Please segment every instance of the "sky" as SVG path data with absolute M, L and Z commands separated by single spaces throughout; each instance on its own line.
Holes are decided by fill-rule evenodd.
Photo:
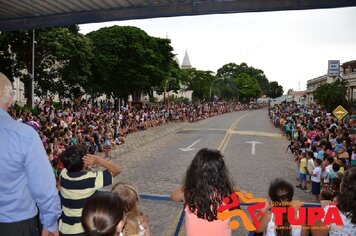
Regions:
M 289 89 L 298 90 L 305 90 L 307 81 L 314 78 L 327 74 L 328 60 L 340 60 L 341 64 L 348 61 L 356 60 L 356 7 L 343 8 L 269 12 L 245 13 L 172 17 L 110 22 L 80 25 L 81 33 L 86 34 L 104 27 L 115 25 L 122 25 L 136 26 L 152 36 L 164 38 L 168 37 L 178 59 L 182 63 L 185 52 L 187 51 L 192 66 L 199 70 L 209 70 L 215 72 L 224 65 L 230 63 L 238 64 L 245 62 L 249 66 L 263 70 L 269 81 L 277 81 L 283 88 L 285 92 Z

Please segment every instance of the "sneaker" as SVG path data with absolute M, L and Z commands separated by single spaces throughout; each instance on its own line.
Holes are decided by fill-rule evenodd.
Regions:
M 300 185 L 296 185 L 296 188 L 302 188 L 302 186 Z

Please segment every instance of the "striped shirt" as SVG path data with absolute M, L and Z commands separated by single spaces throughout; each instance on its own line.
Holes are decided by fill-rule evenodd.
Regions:
M 87 200 L 99 189 L 105 186 L 111 185 L 113 181 L 113 176 L 108 170 L 95 172 L 87 172 L 83 171 L 70 173 L 66 169 L 62 169 L 60 181 L 61 183 L 60 193 L 62 204 L 62 214 L 61 218 L 59 222 L 59 230 L 62 235 L 85 235 L 84 230 L 82 226 L 81 221 L 82 210 Z

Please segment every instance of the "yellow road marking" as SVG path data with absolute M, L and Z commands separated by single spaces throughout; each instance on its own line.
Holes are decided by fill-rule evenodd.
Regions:
M 218 148 L 222 153 L 224 152 L 231 137 L 234 130 L 239 122 L 249 114 L 250 113 L 247 113 L 245 114 L 234 121 L 233 123 L 227 131 L 226 134 L 223 139 Z
M 229 131 L 229 129 L 218 129 L 210 128 L 208 129 L 182 129 L 182 131 L 207 131 L 205 130 L 214 131 L 220 131 L 231 132 L 231 134 L 247 135 L 256 136 L 261 136 L 279 138 L 285 138 L 279 133 L 269 132 L 251 131 L 244 131 L 236 130 L 238 131 L 232 130 L 234 131 Z M 225 139 L 225 136 L 224 137 Z
M 245 135 L 262 136 L 278 138 L 283 138 L 283 136 L 279 133 L 262 132 L 256 131 L 234 131 L 231 133 L 236 134 Z
M 183 210 L 185 209 L 182 209 L 181 211 L 180 209 L 177 215 L 173 221 L 171 223 L 168 229 L 167 228 L 166 236 L 172 236 L 174 233 L 178 224 L 179 220 Z M 181 230 L 183 228 L 183 224 L 182 226 Z

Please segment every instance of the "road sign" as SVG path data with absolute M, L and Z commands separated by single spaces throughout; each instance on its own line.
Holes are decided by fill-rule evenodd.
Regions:
M 328 76 L 334 77 L 339 76 L 340 72 L 340 61 L 338 60 L 329 60 L 328 63 Z
M 333 112 L 334 113 L 332 114 L 340 120 L 345 117 L 348 113 L 340 104 Z

